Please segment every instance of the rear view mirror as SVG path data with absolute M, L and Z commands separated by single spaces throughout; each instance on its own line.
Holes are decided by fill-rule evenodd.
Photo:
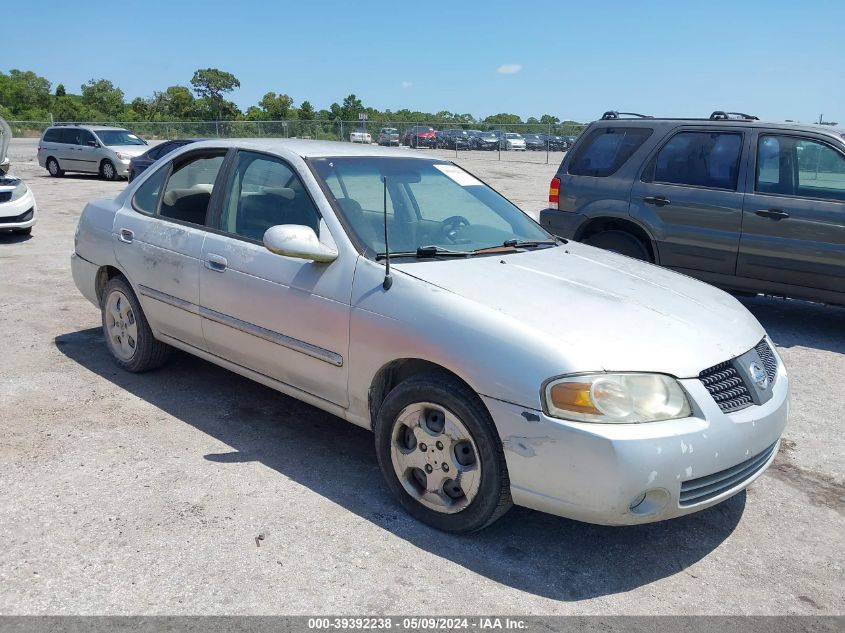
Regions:
M 338 256 L 338 251 L 320 242 L 316 234 L 312 228 L 302 225 L 287 224 L 274 226 L 266 230 L 263 239 L 263 243 L 268 250 L 278 255 L 324 263 L 333 262 Z

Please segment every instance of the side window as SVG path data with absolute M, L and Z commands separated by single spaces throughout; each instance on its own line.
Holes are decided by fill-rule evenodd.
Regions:
M 581 144 L 568 167 L 568 173 L 572 175 L 603 177 L 610 176 L 618 170 L 644 142 L 654 131 L 649 128 L 634 127 L 628 128 L 601 128 L 593 131 L 587 139 Z
M 86 130 L 80 130 L 80 144 L 88 146 L 90 142 L 94 142 L 95 140 L 94 135 L 90 131 Z
M 823 143 L 803 138 L 768 135 L 759 137 L 758 146 L 756 181 L 756 191 L 763 193 L 826 199 L 840 202 L 845 201 L 845 157 L 833 148 Z
M 159 209 L 160 216 L 204 226 L 216 178 L 225 157 L 225 152 L 212 155 L 205 154 L 191 157 L 175 166 L 163 192 Z
M 291 168 L 281 160 L 267 155 L 249 152 L 239 152 L 237 166 L 232 175 L 221 219 L 221 229 L 227 232 L 258 241 L 262 240 L 266 230 L 275 225 L 296 224 L 310 227 L 319 235 L 320 216 L 299 178 Z
M 655 182 L 732 190 L 736 190 L 742 144 L 742 135 L 737 133 L 709 132 L 682 132 L 675 135 L 657 154 L 653 178 Z
M 133 207 L 137 210 L 144 213 L 152 215 L 156 212 L 163 184 L 169 170 L 169 166 L 164 166 L 156 171 L 138 188 L 133 199 Z
M 43 142 L 61 142 L 60 134 L 60 130 L 55 128 L 51 128 L 46 131 L 43 138 Z
M 73 128 L 63 128 L 60 133 L 60 142 L 66 144 L 80 145 L 80 134 L 81 130 Z

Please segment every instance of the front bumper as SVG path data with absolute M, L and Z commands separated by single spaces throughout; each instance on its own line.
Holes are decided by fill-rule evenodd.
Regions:
M 789 380 L 780 361 L 771 400 L 761 406 L 752 406 L 732 414 L 724 414 L 698 379 L 680 380 L 692 400 L 694 418 L 639 424 L 587 424 L 554 419 L 543 413 L 487 397 L 483 397 L 500 433 L 510 477 L 512 498 L 516 504 L 576 520 L 605 525 L 625 525 L 651 522 L 678 517 L 718 504 L 741 491 L 762 474 L 775 458 L 787 420 L 789 405 Z M 718 482 L 701 502 L 682 500 L 681 491 L 713 480 Z M 754 467 L 741 470 L 740 478 L 721 476 L 744 462 Z M 645 500 L 632 510 L 631 505 L 645 493 Z
M 34 196 L 29 189 L 22 197 L 17 200 L 0 203 L 0 231 L 7 230 L 16 230 L 29 228 L 35 225 L 37 220 L 37 206 Z

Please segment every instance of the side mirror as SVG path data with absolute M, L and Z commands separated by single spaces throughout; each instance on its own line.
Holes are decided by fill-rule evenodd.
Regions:
M 266 231 L 263 238 L 263 243 L 268 250 L 278 255 L 324 263 L 330 263 L 338 257 L 338 251 L 320 242 L 316 234 L 312 228 L 302 225 L 287 224 L 274 226 Z
M 99 143 L 97 141 L 93 140 L 90 140 L 86 143 L 90 146 L 95 147 L 99 147 Z

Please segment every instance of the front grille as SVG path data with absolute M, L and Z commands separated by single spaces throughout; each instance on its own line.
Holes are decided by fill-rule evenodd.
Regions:
M 699 374 L 699 378 L 723 412 L 733 412 L 748 407 L 753 403 L 751 395 L 747 387 L 730 360 L 704 370 Z
M 760 342 L 755 348 L 763 363 L 770 384 L 774 383 L 777 373 L 777 361 L 771 348 L 765 339 L 760 341 Z
M 7 202 L 11 200 L 12 191 L 6 191 L 4 192 L 0 192 L 0 203 Z
M 24 222 L 32 219 L 33 213 L 33 208 L 30 208 L 29 210 L 17 216 L 5 217 L 0 217 L 0 224 L 7 224 Z
M 767 462 L 775 450 L 777 442 L 758 454 L 732 467 L 710 475 L 682 482 L 680 491 L 679 506 L 686 507 L 707 501 L 720 495 L 754 476 Z

